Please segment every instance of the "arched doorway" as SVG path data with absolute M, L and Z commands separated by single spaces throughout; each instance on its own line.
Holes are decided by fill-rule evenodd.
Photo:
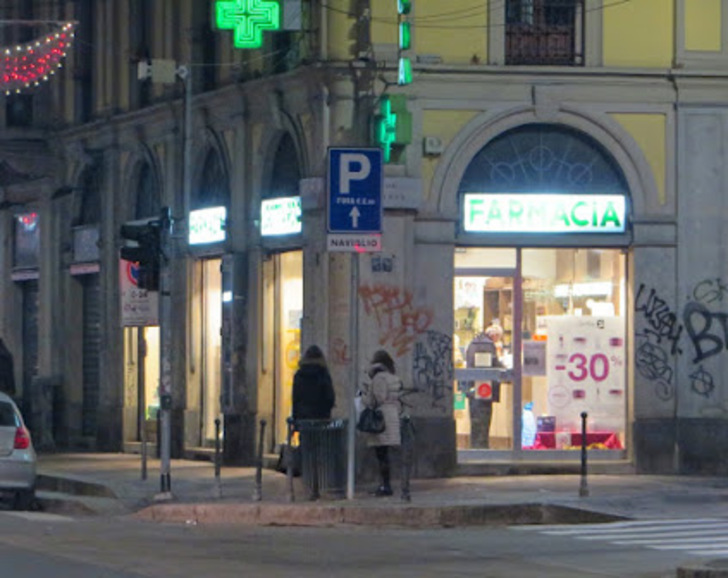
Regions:
M 606 149 L 589 136 L 566 126 L 536 123 L 519 126 L 493 138 L 470 161 L 458 186 L 459 218 L 458 245 L 455 252 L 454 327 L 456 378 L 456 420 L 460 458 L 509 456 L 514 459 L 578 459 L 581 445 L 581 414 L 587 413 L 587 445 L 603 458 L 623 457 L 627 442 L 627 373 L 626 369 L 627 287 L 627 248 L 630 242 L 629 219 L 629 190 L 622 171 Z
M 196 223 L 202 223 L 202 230 L 207 230 L 213 221 L 217 223 L 217 231 L 223 234 L 193 243 L 191 236 L 190 307 L 189 315 L 190 325 L 188 377 L 188 411 L 186 439 L 190 441 L 188 449 L 214 447 L 217 419 L 222 423 L 221 434 L 225 438 L 222 398 L 225 382 L 229 377 L 226 367 L 230 345 L 228 335 L 223 335 L 224 318 L 230 315 L 231 280 L 224 270 L 227 235 L 224 230 L 220 231 L 220 222 L 224 223 L 230 208 L 230 189 L 228 173 L 220 150 L 211 146 L 204 154 L 198 179 L 191 192 L 190 235 L 197 229 Z
M 80 436 L 92 440 L 97 437 L 99 426 L 97 419 L 100 397 L 101 382 L 100 355 L 102 336 L 101 278 L 99 272 L 99 267 L 82 270 L 76 277 L 82 293 L 81 320 L 82 336 L 81 383 L 82 387 L 81 426 Z M 74 232 L 75 236 L 84 231 L 92 233 L 92 237 L 98 238 L 101 221 L 101 188 L 102 170 L 98 164 L 89 167 L 82 173 L 79 183 L 81 194 L 81 204 Z
M 272 446 L 286 441 L 287 428 L 286 420 L 291 415 L 293 377 L 298 365 L 301 343 L 301 321 L 303 314 L 303 254 L 299 227 L 281 234 L 268 235 L 263 231 L 263 245 L 264 259 L 262 264 L 263 312 L 261 337 L 262 341 L 262 370 L 259 381 L 259 414 L 273 424 L 270 435 Z M 284 132 L 276 144 L 269 173 L 262 190 L 262 207 L 274 206 L 290 215 L 297 210 L 300 226 L 300 208 L 299 185 L 301 174 L 298 152 L 293 137 Z

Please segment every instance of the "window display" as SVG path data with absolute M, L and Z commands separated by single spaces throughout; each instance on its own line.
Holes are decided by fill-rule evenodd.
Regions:
M 454 290 L 454 363 L 456 370 L 455 393 L 465 398 L 465 408 L 455 410 L 459 449 L 514 450 L 514 427 L 519 433 L 521 450 L 568 450 L 581 448 L 581 412 L 587 412 L 587 444 L 590 449 L 624 449 L 626 428 L 625 257 L 622 251 L 609 249 L 520 249 L 521 302 L 514 308 L 516 260 L 504 259 L 505 252 L 518 250 L 458 248 L 455 257 L 456 272 Z M 519 375 L 513 374 L 514 329 L 520 323 L 522 349 Z

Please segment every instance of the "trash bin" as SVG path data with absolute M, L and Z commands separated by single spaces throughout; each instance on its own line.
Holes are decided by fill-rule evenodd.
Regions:
M 300 446 L 302 465 L 302 479 L 311 499 L 316 499 L 322 496 L 337 498 L 344 498 L 346 490 L 346 457 L 347 449 L 346 442 L 347 420 L 338 419 L 336 420 L 297 420 L 296 427 L 300 434 Z

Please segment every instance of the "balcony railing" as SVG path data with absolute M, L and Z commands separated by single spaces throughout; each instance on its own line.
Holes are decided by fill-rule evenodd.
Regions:
M 584 0 L 511 0 L 507 3 L 506 24 L 506 64 L 515 65 L 545 65 L 578 66 L 583 65 L 583 34 Z

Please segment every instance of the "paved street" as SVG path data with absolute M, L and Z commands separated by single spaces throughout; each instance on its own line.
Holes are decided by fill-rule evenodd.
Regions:
M 592 577 L 657 578 L 674 576 L 676 565 L 692 556 L 691 552 L 671 550 L 658 551 L 647 546 L 611 539 L 579 540 L 580 527 L 532 527 L 526 531 L 521 527 L 409 530 L 340 527 L 336 528 L 300 528 L 199 526 L 189 524 L 173 525 L 144 523 L 125 517 L 77 518 L 40 513 L 20 513 L 2 512 L 0 516 L 0 553 L 4 569 L 14 569 L 6 575 L 27 578 L 55 577 L 94 578 L 188 578 L 204 576 L 214 578 L 249 576 L 317 578 L 339 576 L 370 578 L 374 575 L 384 578 L 477 576 L 483 578 L 588 578 Z M 637 525 L 608 525 L 628 535 Z M 587 527 L 585 535 L 596 535 L 597 527 Z

